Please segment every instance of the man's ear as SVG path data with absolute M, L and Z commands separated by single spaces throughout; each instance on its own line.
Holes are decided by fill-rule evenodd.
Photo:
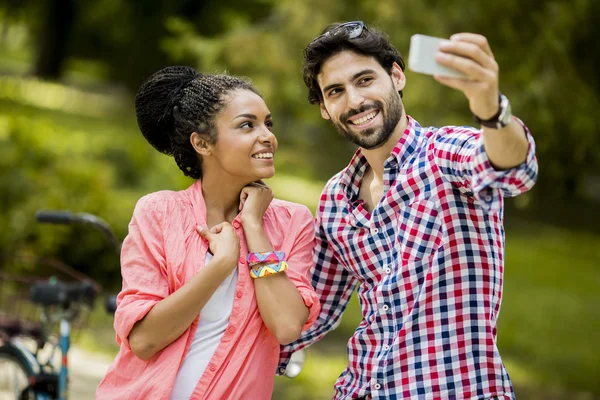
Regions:
M 201 135 L 194 131 L 190 136 L 190 142 L 194 148 L 197 153 L 203 156 L 207 156 L 211 155 L 212 151 L 211 152 L 211 147 L 205 139 L 201 137 Z
M 404 89 L 406 82 L 406 77 L 403 71 L 399 65 L 395 62 L 394 62 L 392 66 L 391 74 L 392 80 L 395 86 L 397 91 L 400 91 Z
M 319 105 L 322 117 L 323 118 L 327 120 L 330 120 L 331 118 L 328 112 L 325 107 L 323 102 L 320 102 Z

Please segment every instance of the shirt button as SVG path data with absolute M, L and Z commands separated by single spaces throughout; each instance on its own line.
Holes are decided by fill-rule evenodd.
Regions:
M 239 258 L 239 263 L 244 264 L 246 263 L 246 261 L 245 257 L 241 256 Z
M 383 311 L 381 312 L 387 312 L 389 310 L 389 306 L 386 304 L 384 304 L 381 310 Z
M 374 388 L 374 389 L 378 390 L 381 389 L 381 385 L 379 383 L 375 383 Z
M 286 370 L 285 368 L 280 368 L 279 370 L 280 374 L 284 374 Z
M 242 298 L 243 294 L 241 291 L 237 291 L 236 293 L 236 297 L 238 298 Z
M 233 227 L 237 229 L 241 227 L 239 226 L 241 226 L 239 221 L 235 220 L 233 222 Z
M 236 330 L 237 329 L 233 326 L 229 326 L 227 329 L 227 332 L 231 334 L 233 334 Z
M 209 363 L 209 368 L 211 371 L 215 371 L 217 369 L 216 365 L 211 363 L 210 365 Z
M 379 233 L 379 229 L 378 228 L 374 228 L 373 227 L 372 232 L 375 234 Z
M 385 351 L 389 350 L 390 347 L 388 345 L 384 345 L 384 347 L 383 347 Z
M 484 198 L 485 201 L 487 202 L 491 202 L 492 200 L 492 196 L 490 195 L 486 195 Z
M 391 269 L 390 268 L 386 268 L 385 271 L 386 274 L 390 274 L 391 273 Z

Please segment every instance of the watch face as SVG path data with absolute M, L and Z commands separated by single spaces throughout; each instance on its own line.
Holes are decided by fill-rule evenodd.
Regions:
M 513 118 L 509 101 L 503 94 L 499 94 L 499 110 L 497 114 L 489 120 L 482 120 L 476 116 L 474 116 L 474 119 L 483 126 L 488 127 L 495 129 L 501 129 L 505 127 L 511 123 Z
M 512 120 L 512 116 L 511 107 L 509 102 L 507 98 L 503 95 L 501 95 L 501 100 L 500 104 L 501 112 L 498 119 L 503 128 L 504 127 L 507 126 Z

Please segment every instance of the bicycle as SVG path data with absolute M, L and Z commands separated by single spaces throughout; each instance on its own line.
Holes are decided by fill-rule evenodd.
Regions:
M 28 305 L 36 305 L 40 312 L 39 317 L 34 321 L 23 320 L 23 315 L 8 315 L 0 308 L 0 399 L 15 400 L 66 400 L 68 387 L 68 353 L 70 346 L 72 325 L 83 313 L 85 309 L 91 309 L 100 290 L 99 284 L 70 271 L 79 282 L 71 283 L 63 282 L 54 277 L 44 280 L 0 273 L 1 295 L 7 299 L 7 304 L 22 305 L 24 309 L 32 310 Z M 89 225 L 103 232 L 115 249 L 120 251 L 120 243 L 106 222 L 94 215 L 85 213 L 73 213 L 65 211 L 43 211 L 36 214 L 36 220 L 41 223 L 62 224 L 82 224 Z M 53 359 L 58 349 L 61 359 L 60 367 L 53 366 Z M 49 346 L 49 354 L 45 360 L 41 353 Z M 58 340 L 51 339 L 58 324 Z M 24 295 L 24 287 L 29 287 L 29 295 Z

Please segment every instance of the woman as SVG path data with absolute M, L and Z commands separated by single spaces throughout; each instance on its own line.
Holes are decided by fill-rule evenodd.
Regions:
M 314 232 L 312 215 L 305 206 L 273 199 L 272 191 L 260 180 L 273 176 L 277 141 L 272 132 L 272 117 L 265 103 L 254 87 L 243 79 L 225 75 L 203 75 L 188 67 L 168 67 L 149 77 L 141 86 L 136 97 L 136 111 L 139 128 L 148 142 L 161 152 L 173 156 L 182 173 L 198 180 L 184 191 L 159 191 L 138 200 L 121 255 L 123 286 L 119 295 L 115 324 L 120 351 L 96 392 L 97 399 L 257 399 L 271 399 L 280 345 L 292 342 L 313 323 L 319 310 L 319 303 L 306 275 L 312 261 Z

